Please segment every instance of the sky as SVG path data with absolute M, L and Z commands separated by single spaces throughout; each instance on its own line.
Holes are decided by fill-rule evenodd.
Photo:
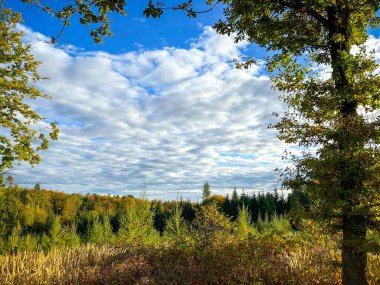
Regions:
M 235 187 L 241 192 L 271 191 L 280 185 L 275 169 L 283 166 L 282 155 L 286 149 L 297 149 L 276 139 L 276 131 L 266 128 L 276 120 L 271 113 L 284 111 L 286 107 L 278 99 L 262 66 L 258 63 L 247 70 L 234 69 L 233 58 L 238 59 L 248 53 L 259 59 L 264 55 L 262 50 L 245 42 L 235 43 L 232 38 L 219 35 L 210 27 L 221 15 L 221 8 L 194 19 L 189 19 L 180 13 L 168 12 L 160 19 L 145 19 L 142 14 L 144 3 L 127 5 L 128 17 L 113 16 L 111 23 L 114 36 L 106 39 L 103 45 L 94 45 L 85 27 L 74 22 L 58 40 L 58 45 L 52 45 L 48 43 L 51 36 L 59 33 L 60 25 L 55 19 L 17 1 L 5 2 L 22 13 L 25 21 L 18 28 L 24 32 L 24 40 L 32 45 L 32 52 L 42 63 L 38 71 L 49 79 L 37 83 L 40 89 L 51 96 L 50 100 L 39 100 L 30 102 L 31 106 L 46 118 L 46 122 L 56 121 L 61 131 L 58 140 L 51 142 L 49 150 L 41 152 L 42 162 L 33 168 L 27 165 L 16 166 L 14 173 L 15 182 L 23 186 L 32 186 L 39 182 L 42 188 L 80 194 L 90 193 L 139 196 L 141 189 L 145 188 L 148 198 L 167 200 L 181 198 L 196 201 L 202 198 L 202 185 L 208 180 L 213 194 L 228 194 Z M 372 45 L 379 51 L 379 41 L 374 37 Z

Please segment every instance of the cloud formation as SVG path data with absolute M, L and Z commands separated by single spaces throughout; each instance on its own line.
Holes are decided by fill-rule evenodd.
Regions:
M 278 183 L 274 169 L 280 164 L 285 145 L 277 140 L 274 132 L 266 128 L 273 121 L 272 112 L 279 112 L 284 108 L 271 88 L 269 78 L 260 74 L 261 66 L 254 66 L 248 70 L 235 70 L 231 59 L 241 56 L 246 43 L 235 44 L 231 38 L 218 35 L 209 27 L 205 27 L 202 34 L 190 43 L 188 49 L 169 47 L 158 50 L 143 50 L 119 54 L 80 51 L 74 47 L 55 47 L 42 41 L 44 35 L 38 35 L 23 25 L 19 28 L 24 30 L 26 40 L 32 44 L 35 56 L 43 62 L 39 72 L 50 79 L 40 83 L 39 87 L 53 98 L 30 103 L 33 107 L 50 121 L 57 121 L 61 130 L 59 140 L 52 143 L 49 150 L 42 153 L 42 163 L 34 168 L 23 166 L 16 169 L 16 182 L 25 185 L 41 184 L 44 188 L 83 193 L 87 192 L 122 195 L 129 194 L 137 195 L 145 182 L 148 198 L 176 199 L 178 189 L 181 196 L 195 200 L 201 196 L 201 187 L 206 180 L 210 183 L 212 192 L 224 194 L 235 186 L 248 192 L 252 190 L 272 190 Z

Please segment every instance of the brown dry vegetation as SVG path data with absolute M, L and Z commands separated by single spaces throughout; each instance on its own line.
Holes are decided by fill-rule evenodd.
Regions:
M 340 273 L 340 253 L 335 243 L 327 235 L 319 234 L 318 237 L 312 234 L 307 235 L 296 233 L 272 232 L 261 235 L 252 235 L 244 239 L 239 239 L 230 235 L 217 235 L 212 236 L 212 242 L 208 241 L 205 247 L 205 241 L 200 239 L 183 237 L 147 244 L 132 244 L 121 246 L 102 245 L 104 246 L 87 245 L 74 249 L 65 249 L 54 250 L 46 254 L 40 252 L 34 253 L 20 253 L 16 255 L 0 256 L 0 284 L 124 284 L 282 284 L 341 284 Z M 368 269 L 369 284 L 373 285 L 380 284 L 380 255 L 370 255 Z

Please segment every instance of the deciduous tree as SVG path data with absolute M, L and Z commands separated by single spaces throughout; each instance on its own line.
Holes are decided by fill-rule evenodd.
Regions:
M 273 86 L 283 94 L 282 98 L 290 108 L 273 127 L 279 131 L 279 138 L 288 143 L 296 143 L 305 150 L 302 156 L 288 156 L 294 163 L 295 168 L 283 173 L 285 187 L 307 192 L 311 208 L 318 219 L 327 221 L 331 226 L 342 230 L 342 274 L 343 284 L 367 284 L 365 273 L 368 248 L 367 231 L 371 228 L 379 229 L 379 155 L 380 121 L 375 111 L 380 107 L 380 78 L 377 72 L 378 66 L 372 53 L 366 48 L 365 43 L 368 38 L 367 27 L 377 28 L 380 22 L 377 16 L 380 4 L 378 0 L 206 0 L 208 4 L 223 2 L 225 19 L 218 22 L 215 27 L 220 34 L 234 35 L 236 41 L 248 41 L 264 47 L 272 56 L 267 58 L 267 69 L 273 73 Z M 99 29 L 92 32 L 95 42 L 100 42 L 99 36 L 109 35 L 107 13 L 113 11 L 124 14 L 125 1 L 100 0 L 96 1 L 74 1 L 56 14 L 66 22 L 75 13 L 79 13 L 81 22 L 85 24 L 94 23 L 100 25 Z M 159 17 L 165 8 L 162 2 L 149 1 L 145 16 Z M 190 0 L 177 4 L 174 9 L 186 11 L 190 17 L 197 13 Z M 254 62 L 250 59 L 237 67 L 246 67 Z M 320 70 L 322 65 L 328 71 L 322 76 Z M 38 0 L 22 0 L 25 2 L 39 4 Z M 50 8 L 45 6 L 46 11 L 51 12 Z
M 25 45 L 22 41 L 22 33 L 16 30 L 17 24 L 21 21 L 21 17 L 19 13 L 13 13 L 10 9 L 6 9 L 0 1 L 0 128 L 2 131 L 0 137 L 0 172 L 1 182 L 4 183 L 3 174 L 13 168 L 15 162 L 28 162 L 32 165 L 38 164 L 40 161 L 39 151 L 47 149 L 49 141 L 47 135 L 53 140 L 57 139 L 58 129 L 55 123 L 48 124 L 43 122 L 43 118 L 28 105 L 27 100 L 33 100 L 43 97 L 48 97 L 37 89 L 36 84 L 41 78 L 37 71 L 39 62 L 35 60 L 32 54 L 30 45 Z
M 236 41 L 246 40 L 264 47 L 274 55 L 267 58 L 267 68 L 272 73 L 273 87 L 282 93 L 282 98 L 288 105 L 289 109 L 273 127 L 279 131 L 279 138 L 288 143 L 295 143 L 305 150 L 302 156 L 288 155 L 295 167 L 283 173 L 285 186 L 295 189 L 302 189 L 308 193 L 312 204 L 312 209 L 318 219 L 323 219 L 336 228 L 341 229 L 343 234 L 342 241 L 343 284 L 366 284 L 366 267 L 368 247 L 367 240 L 367 229 L 374 227 L 379 229 L 379 156 L 380 120 L 375 111 L 380 107 L 380 80 L 374 55 L 365 45 L 368 35 L 367 28 L 378 28 L 379 19 L 376 15 L 379 9 L 380 1 L 326 0 L 317 1 L 301 0 L 238 0 L 234 1 L 223 1 L 227 6 L 224 11 L 227 20 L 217 22 L 215 26 L 220 34 L 234 35 Z M 323 74 L 319 71 L 322 67 L 329 70 Z M 239 67 L 250 65 L 253 61 L 249 61 Z

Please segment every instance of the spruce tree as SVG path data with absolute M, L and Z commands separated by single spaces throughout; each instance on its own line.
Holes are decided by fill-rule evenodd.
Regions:
M 203 190 L 202 192 L 203 196 L 203 200 L 205 200 L 209 198 L 210 198 L 211 194 L 210 186 L 208 182 L 205 182 L 204 186 L 203 184 Z

